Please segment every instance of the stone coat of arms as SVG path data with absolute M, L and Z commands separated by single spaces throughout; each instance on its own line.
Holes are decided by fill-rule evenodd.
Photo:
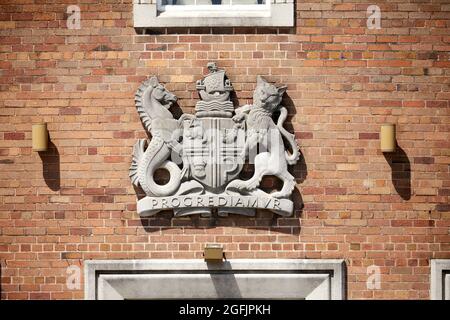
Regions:
M 288 166 L 297 163 L 300 154 L 294 136 L 282 126 L 288 114 L 286 108 L 280 105 L 286 87 L 276 87 L 258 76 L 252 105 L 246 105 L 235 109 L 229 95 L 234 89 L 224 70 L 219 70 L 215 63 L 208 63 L 209 74 L 195 84 L 201 100 L 196 103 L 195 114 L 183 114 L 176 120 L 168 108 L 178 99 L 153 77 L 143 82 L 136 92 L 135 100 L 138 113 L 145 128 L 152 136 L 151 140 L 141 139 L 134 146 L 132 163 L 129 174 L 133 184 L 142 188 L 146 196 L 137 202 L 137 211 L 142 216 L 150 216 L 162 210 L 173 209 L 175 216 L 198 214 L 209 217 L 215 209 L 220 216 L 225 216 L 230 213 L 253 216 L 256 209 L 267 209 L 285 217 L 293 213 L 293 204 L 290 197 L 295 185 L 295 179 L 288 171 Z M 261 180 L 265 175 L 274 175 L 283 181 L 283 188 L 269 194 L 259 188 Z M 155 171 L 161 168 L 167 170 L 170 176 L 169 181 L 162 186 L 154 181 Z M 249 180 L 239 180 L 239 175 L 246 162 L 254 164 L 254 174 Z M 273 119 L 274 112 L 280 113 L 276 124 Z M 287 141 L 292 152 L 286 150 L 283 139 Z

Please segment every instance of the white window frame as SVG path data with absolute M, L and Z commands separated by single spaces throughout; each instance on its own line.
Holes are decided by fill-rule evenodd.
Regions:
M 212 5 L 166 5 L 162 6 L 160 0 L 134 0 L 133 6 L 134 28 L 184 27 L 238 27 L 242 26 L 255 27 L 290 27 L 294 26 L 294 5 L 293 0 L 266 0 L 266 4 L 244 4 L 234 5 L 230 4 Z
M 197 5 L 197 0 L 194 0 L 196 4 L 190 5 L 161 5 L 162 0 L 157 0 L 157 8 L 160 15 L 185 16 L 210 16 L 211 14 L 216 15 L 219 17 L 230 16 L 236 16 L 237 13 L 246 13 L 246 15 L 263 16 L 270 16 L 271 4 L 270 0 L 263 4 L 255 4 L 233 5 L 233 0 L 230 0 L 230 4 L 210 5 Z

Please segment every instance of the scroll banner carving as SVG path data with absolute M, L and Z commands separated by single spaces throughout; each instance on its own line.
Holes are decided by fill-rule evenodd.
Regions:
M 135 101 L 138 113 L 145 128 L 152 136 L 151 140 L 141 139 L 134 145 L 132 162 L 129 175 L 133 184 L 141 188 L 147 196 L 137 202 L 137 211 L 142 216 L 150 216 L 162 210 L 173 209 L 174 216 L 183 216 L 195 214 L 210 216 L 215 209 L 220 216 L 225 216 L 229 213 L 254 216 L 256 209 L 266 209 L 283 216 L 290 216 L 293 211 L 293 202 L 289 199 L 295 186 L 295 179 L 288 171 L 288 166 L 296 163 L 299 158 L 299 150 L 293 134 L 289 133 L 283 126 L 288 111 L 280 104 L 286 87 L 276 87 L 258 76 L 256 88 L 253 95 L 253 104 L 234 109 L 230 94 L 233 88 L 223 69 L 219 70 L 215 63 L 208 63 L 209 74 L 195 84 L 201 100 L 196 103 L 195 114 L 184 114 L 176 120 L 168 109 L 178 99 L 171 93 L 154 77 L 149 78 L 137 89 Z M 283 180 L 283 187 L 278 191 L 267 193 L 259 188 L 261 180 L 266 174 L 275 176 Z M 239 175 L 246 161 L 254 164 L 254 175 L 248 180 L 239 180 Z M 157 184 L 154 180 L 155 171 L 162 168 L 170 173 L 170 180 L 164 185 Z M 291 153 L 285 149 L 284 140 L 288 142 Z M 274 112 L 280 113 L 275 124 Z
M 293 208 L 292 200 L 284 199 L 279 199 L 271 197 L 245 196 L 238 195 L 236 196 L 226 194 L 220 195 L 210 195 L 190 195 L 166 197 L 146 197 L 138 201 L 138 212 L 143 216 L 150 216 L 162 210 L 184 208 L 194 209 L 191 211 L 187 209 L 187 213 L 193 212 L 198 208 L 219 208 L 219 214 L 237 213 L 252 216 L 255 214 L 254 209 L 267 209 L 285 217 L 291 215 Z M 210 211 L 207 210 L 203 211 L 202 216 L 210 216 Z M 175 216 L 187 215 L 182 213 L 180 214 L 175 214 Z M 239 211 L 238 209 L 249 209 Z

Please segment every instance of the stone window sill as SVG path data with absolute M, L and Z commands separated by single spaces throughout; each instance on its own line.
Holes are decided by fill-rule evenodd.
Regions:
M 133 8 L 134 28 L 141 28 L 181 27 L 290 27 L 294 26 L 294 5 L 293 0 L 272 0 L 268 10 L 236 10 L 218 11 L 212 12 L 208 10 L 200 11 L 183 11 L 179 10 L 171 12 L 166 12 L 158 13 L 156 0 L 134 0 Z

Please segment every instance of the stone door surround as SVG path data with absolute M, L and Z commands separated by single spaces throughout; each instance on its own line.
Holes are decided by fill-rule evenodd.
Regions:
M 432 300 L 450 300 L 450 259 L 432 259 L 431 262 L 431 276 L 430 295 Z
M 228 299 L 305 299 L 318 300 L 327 299 L 338 300 L 346 298 L 345 275 L 345 265 L 343 260 L 333 259 L 238 259 L 215 263 L 207 263 L 199 259 L 186 260 L 176 259 L 156 259 L 152 260 L 93 260 L 85 261 L 85 299 Z

